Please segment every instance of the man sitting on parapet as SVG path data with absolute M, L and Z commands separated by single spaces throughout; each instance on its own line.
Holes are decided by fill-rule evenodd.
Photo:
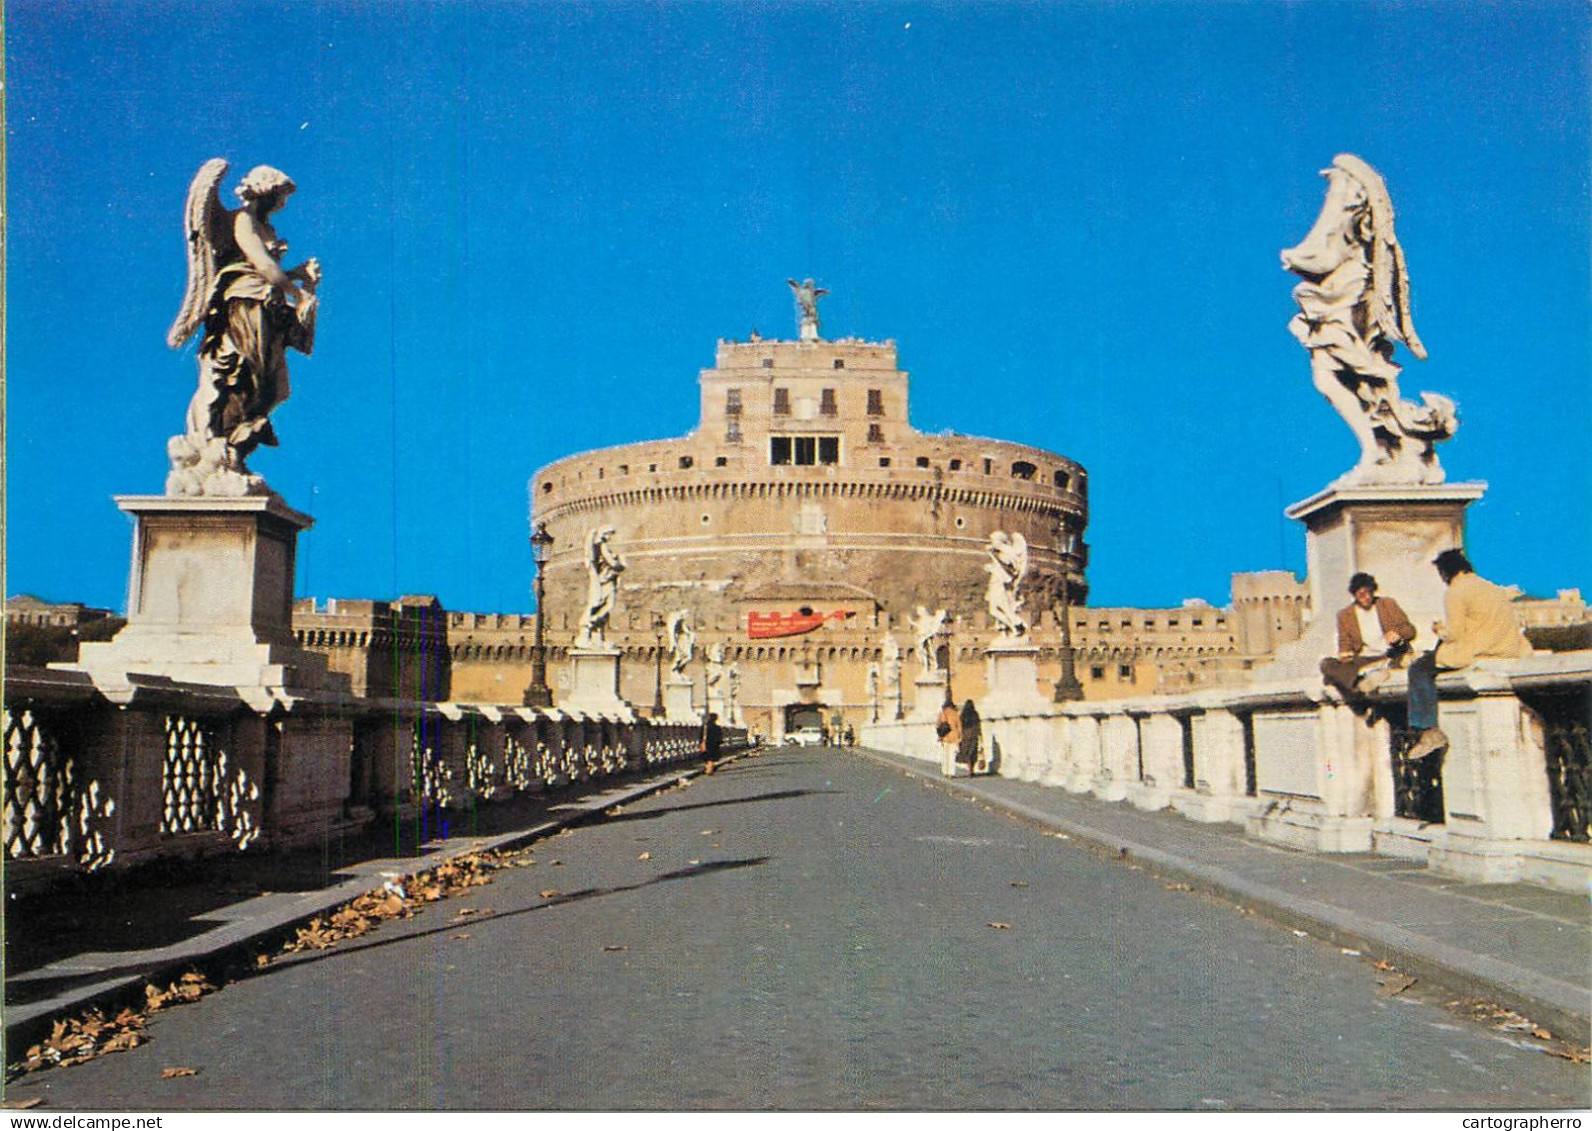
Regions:
M 1351 577 L 1348 588 L 1354 600 L 1337 614 L 1338 654 L 1321 660 L 1320 668 L 1325 681 L 1348 697 L 1369 692 L 1389 677 L 1391 665 L 1399 663 L 1416 635 L 1416 630 L 1400 606 L 1391 597 L 1378 597 L 1376 578 L 1369 573 L 1358 572 Z
M 1437 727 L 1437 672 L 1463 668 L 1481 658 L 1520 658 L 1532 652 L 1511 606 L 1512 592 L 1478 577 L 1463 552 L 1453 548 L 1440 553 L 1433 562 L 1446 586 L 1444 620 L 1433 625 L 1440 642 L 1436 649 L 1421 656 L 1409 667 L 1409 728 L 1421 732 L 1405 756 L 1414 761 L 1447 748 L 1449 738 Z

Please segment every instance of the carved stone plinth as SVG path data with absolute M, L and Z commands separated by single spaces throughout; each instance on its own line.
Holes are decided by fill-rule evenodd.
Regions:
M 571 648 L 569 652 L 571 667 L 571 690 L 569 695 L 557 704 L 560 708 L 591 714 L 607 714 L 628 717 L 633 713 L 630 705 L 618 695 L 621 650 L 616 647 L 597 646 L 589 648 Z
M 1038 647 L 1029 644 L 998 642 L 985 649 L 986 675 L 986 694 L 977 706 L 984 717 L 1008 715 L 1047 714 L 1051 711 L 1050 698 L 1038 689 Z
M 942 671 L 920 674 L 915 680 L 916 697 L 910 717 L 912 721 L 933 721 L 938 715 L 944 703 L 948 683 L 946 673 Z
M 102 681 L 138 673 L 209 685 L 274 687 L 296 690 L 347 690 L 348 676 L 328 672 L 325 657 L 296 647 L 291 627 L 296 538 L 314 522 L 273 495 L 248 497 L 120 496 L 116 504 L 136 519 L 126 627 L 110 642 L 83 644 L 73 668 L 88 671 Z
M 669 722 L 698 722 L 698 715 L 693 704 L 693 684 L 690 679 L 680 676 L 672 676 L 664 685 L 665 716 Z
M 1419 632 L 1414 644 L 1417 653 L 1436 646 L 1431 624 L 1442 619 L 1445 588 L 1431 561 L 1443 550 L 1464 547 L 1466 507 L 1486 493 L 1485 482 L 1466 482 L 1432 486 L 1412 485 L 1329 488 L 1286 509 L 1287 516 L 1305 523 L 1312 621 L 1302 637 L 1278 650 L 1275 662 L 1255 671 L 1256 680 L 1317 679 L 1320 658 L 1336 653 L 1335 612 L 1349 603 L 1348 580 L 1357 571 L 1375 575 L 1380 592 L 1397 600 Z

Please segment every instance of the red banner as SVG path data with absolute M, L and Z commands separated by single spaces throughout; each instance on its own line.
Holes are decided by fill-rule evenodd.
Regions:
M 811 632 L 831 620 L 843 620 L 855 615 L 854 611 L 838 610 L 830 612 L 804 611 L 789 613 L 767 613 L 749 612 L 746 617 L 748 638 L 757 639 L 796 636 Z

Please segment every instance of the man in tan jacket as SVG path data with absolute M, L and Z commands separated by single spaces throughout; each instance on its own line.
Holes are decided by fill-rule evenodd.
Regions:
M 1477 576 L 1465 555 L 1455 548 L 1439 554 L 1433 563 L 1447 586 L 1444 621 L 1434 625 L 1440 642 L 1436 650 L 1423 655 L 1411 665 L 1409 676 L 1409 727 L 1421 733 L 1405 756 L 1414 761 L 1447 748 L 1449 739 L 1437 725 L 1438 701 L 1435 681 L 1439 670 L 1456 670 L 1484 658 L 1519 658 L 1532 653 L 1512 607 L 1512 593 Z
M 1400 606 L 1391 597 L 1378 597 L 1376 577 L 1359 571 L 1351 577 L 1348 587 L 1354 601 L 1337 613 L 1338 654 L 1321 660 L 1320 667 L 1325 681 L 1348 697 L 1358 692 L 1368 691 L 1387 676 L 1389 662 L 1397 663 L 1408 650 L 1417 632 Z

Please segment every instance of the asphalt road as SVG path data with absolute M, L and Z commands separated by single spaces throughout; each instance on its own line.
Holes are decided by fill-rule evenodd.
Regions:
M 1173 885 L 869 761 L 829 750 L 775 749 L 537 845 L 533 864 L 330 950 L 278 963 L 195 1003 L 155 1015 L 145 1047 L 12 1081 L 7 1099 L 45 1098 L 45 1110 L 318 1109 L 1356 1109 L 1524 1110 L 1587 1106 L 1587 1071 L 1409 994 L 1383 998 L 1368 962 Z M 161 1079 L 164 1067 L 197 1068 L 194 1076 Z

